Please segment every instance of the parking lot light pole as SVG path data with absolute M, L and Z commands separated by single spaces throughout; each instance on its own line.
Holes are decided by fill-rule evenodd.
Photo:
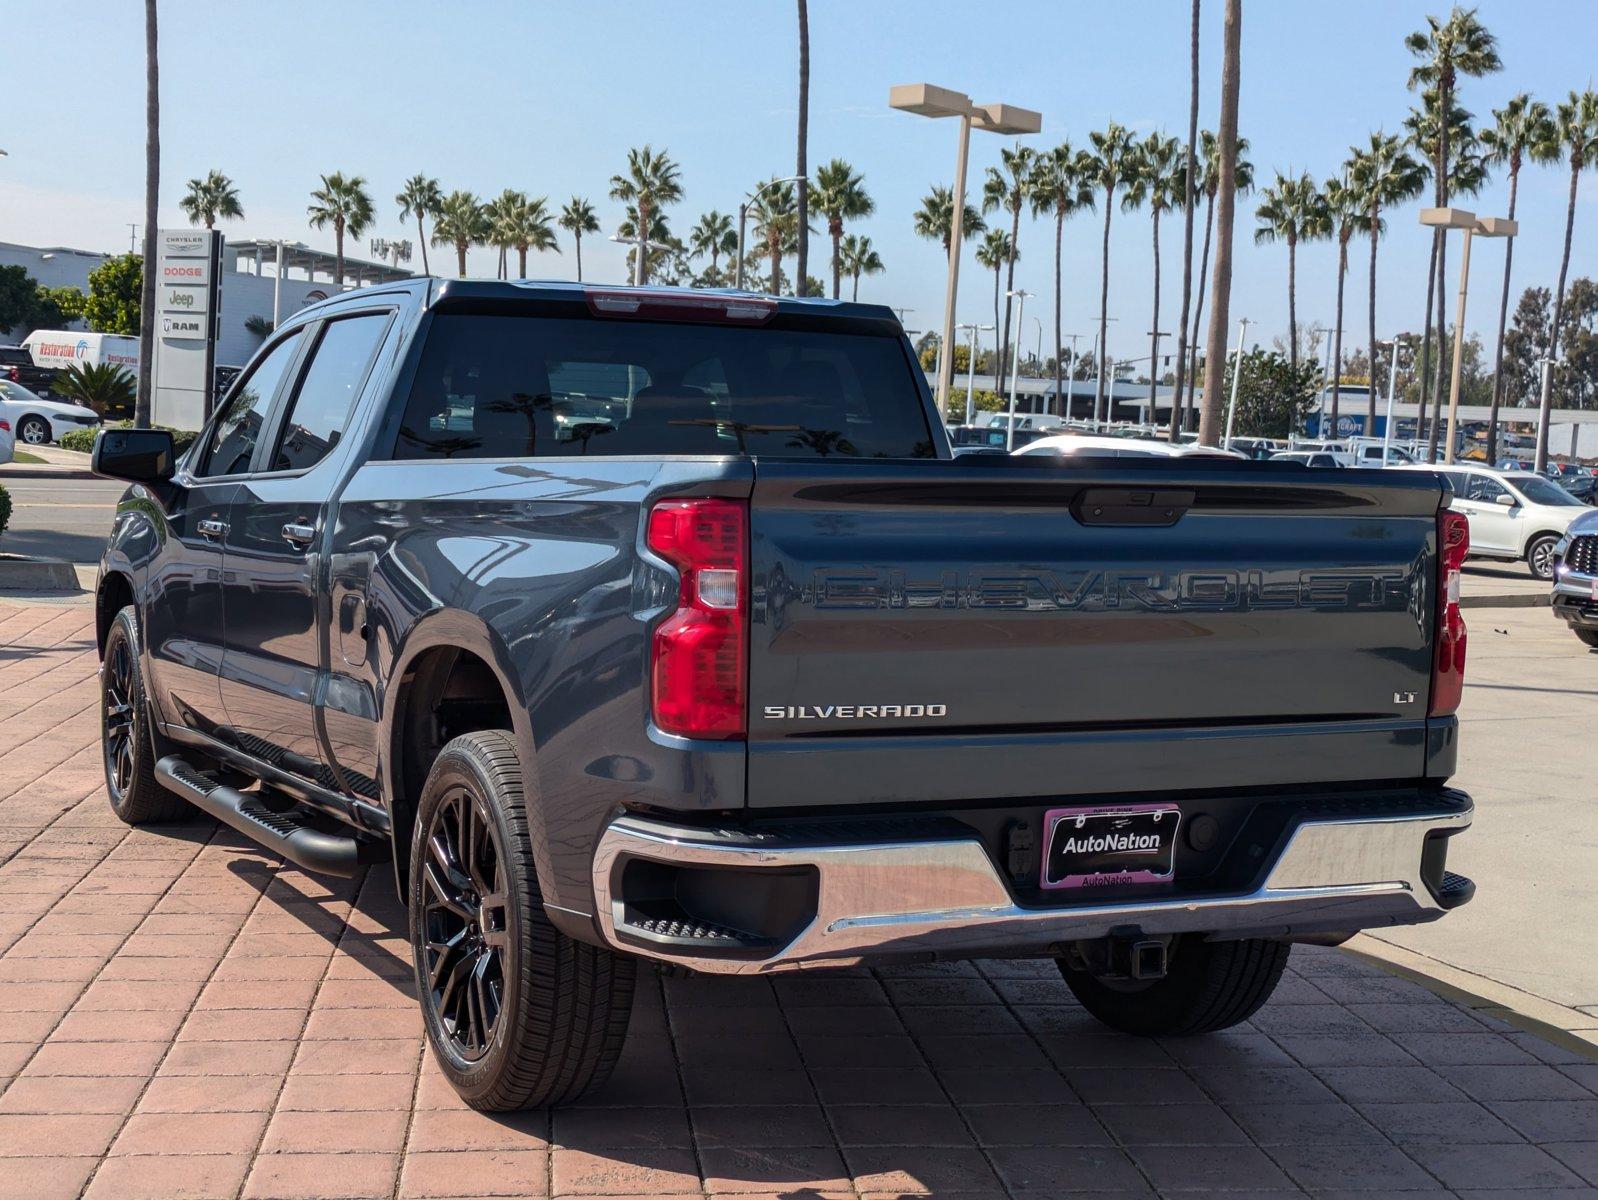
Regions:
M 890 89 L 889 107 L 931 118 L 956 117 L 960 124 L 955 177 L 953 187 L 948 271 L 941 337 L 936 399 L 940 410 L 947 418 L 952 380 L 953 354 L 944 350 L 953 345 L 958 277 L 961 253 L 970 131 L 974 128 L 1005 135 L 1020 135 L 1040 132 L 1042 125 L 1041 113 L 1000 103 L 973 105 L 966 94 L 924 83 L 896 85 Z
M 1462 355 L 1471 248 L 1474 236 L 1497 237 L 1514 237 L 1518 232 L 1518 222 L 1502 218 L 1478 218 L 1469 211 L 1451 207 L 1422 209 L 1419 221 L 1423 225 L 1444 229 L 1461 229 L 1464 235 L 1461 259 L 1452 360 L 1445 462 L 1451 464 L 1455 461 L 1458 426 L 1458 406 L 1462 369 Z M 1539 440 L 1537 469 L 1542 470 L 1546 462 L 1546 441 Z
M 1234 359 L 1234 374 L 1228 408 L 1223 445 L 1223 449 L 1230 450 L 1241 374 L 1241 363 L 1246 337 L 1247 326 L 1252 322 L 1245 317 L 1240 319 L 1239 340 Z
M 965 416 L 964 424 L 970 425 L 974 416 L 974 370 L 977 353 L 979 332 L 995 330 L 995 326 L 967 323 L 959 326 L 970 333 L 970 344 L 968 356 L 968 377 Z
M 1006 439 L 1006 452 L 1012 451 L 1015 426 L 1020 353 L 1016 353 L 1011 365 L 1011 376 L 1009 400 L 1009 418 Z M 1031 298 L 1033 294 L 1022 289 L 1016 289 L 1005 292 L 1007 297 L 1016 299 L 1018 303 L 1017 316 L 1017 329 L 1024 327 L 1024 307 L 1026 299 Z
M 735 287 L 741 291 L 745 285 L 745 254 L 746 222 L 749 207 L 767 190 L 776 185 L 798 182 L 802 177 L 797 175 L 769 180 L 750 194 L 740 203 L 738 213 L 738 240 L 735 279 Z M 803 281 L 800 281 L 798 291 L 803 292 Z
M 1402 336 L 1395 335 L 1389 342 L 1377 343 L 1390 346 L 1390 374 L 1386 410 L 1386 419 L 1384 431 L 1382 464 L 1386 466 L 1390 461 L 1390 455 L 1394 424 L 1397 364 L 1399 351 L 1405 340 Z

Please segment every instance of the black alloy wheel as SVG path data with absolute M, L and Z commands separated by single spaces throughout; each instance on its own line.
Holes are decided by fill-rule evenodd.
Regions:
M 468 1063 L 480 1060 L 489 1049 L 504 1006 L 509 948 L 507 896 L 499 834 L 479 798 L 457 783 L 434 809 L 426 839 L 428 858 L 423 871 L 423 914 L 425 969 L 429 992 L 427 999 L 458 1056 Z
M 107 781 L 111 788 L 113 801 L 118 801 L 127 795 L 135 782 L 137 729 L 132 651 L 127 640 L 118 638 L 113 640 L 103 668 L 103 734 L 102 743 Z

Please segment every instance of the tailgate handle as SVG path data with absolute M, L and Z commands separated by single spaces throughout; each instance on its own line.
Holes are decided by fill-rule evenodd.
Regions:
M 1087 488 L 1071 504 L 1072 514 L 1079 523 L 1089 526 L 1140 526 L 1167 527 L 1176 524 L 1192 505 L 1195 497 L 1194 489 L 1154 488 Z

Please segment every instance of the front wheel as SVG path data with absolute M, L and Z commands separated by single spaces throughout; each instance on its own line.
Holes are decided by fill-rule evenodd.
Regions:
M 1534 538 L 1528 545 L 1525 557 L 1530 573 L 1539 580 L 1552 580 L 1554 573 L 1554 551 L 1558 541 L 1557 536 L 1546 534 Z
M 109 800 L 117 817 L 131 826 L 193 818 L 194 812 L 181 797 L 163 787 L 155 777 L 156 747 L 139 661 L 139 637 L 136 610 L 129 605 L 116 614 L 107 633 L 100 672 L 103 763 Z
M 1269 999 L 1280 979 L 1290 953 L 1290 944 L 1262 938 L 1216 942 L 1203 940 L 1203 934 L 1185 934 L 1169 948 L 1167 974 L 1158 980 L 1102 978 L 1073 967 L 1063 958 L 1057 961 L 1065 981 L 1084 1008 L 1100 1021 L 1121 1032 L 1143 1036 L 1188 1036 L 1218 1031 L 1247 1020 Z
M 566 936 L 545 915 L 533 860 L 521 767 L 513 738 L 503 731 L 478 731 L 451 740 L 435 761 L 423 791 L 412 836 L 408 894 L 413 955 L 427 1038 L 444 1073 L 467 1104 L 484 1111 L 507 1111 L 571 1101 L 608 1078 L 620 1053 L 628 1026 L 634 985 L 635 960 Z
M 50 425 L 42 418 L 35 415 L 30 415 L 23 418 L 17 425 L 17 435 L 20 440 L 29 445 L 46 445 L 53 439 Z

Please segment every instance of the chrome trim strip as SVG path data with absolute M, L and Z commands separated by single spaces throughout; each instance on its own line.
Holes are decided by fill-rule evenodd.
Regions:
M 1468 811 L 1372 819 L 1306 821 L 1296 829 L 1262 886 L 1252 893 L 1069 908 L 1029 908 L 1016 905 L 976 836 L 932 840 L 836 844 L 788 840 L 775 835 L 695 828 L 628 814 L 611 822 L 598 842 L 592 869 L 598 925 L 605 940 L 617 949 L 711 973 L 760 974 L 806 967 L 847 965 L 875 955 L 936 953 L 948 957 L 1046 951 L 1054 943 L 1107 936 L 1118 927 L 1133 926 L 1148 934 L 1203 932 L 1230 938 L 1349 930 L 1430 921 L 1444 914 L 1420 879 L 1422 849 L 1429 833 L 1462 830 L 1472 822 Z M 817 917 L 786 945 L 765 957 L 718 957 L 679 953 L 620 935 L 621 900 L 612 893 L 612 879 L 623 856 L 675 863 L 752 869 L 809 866 L 820 876 Z

